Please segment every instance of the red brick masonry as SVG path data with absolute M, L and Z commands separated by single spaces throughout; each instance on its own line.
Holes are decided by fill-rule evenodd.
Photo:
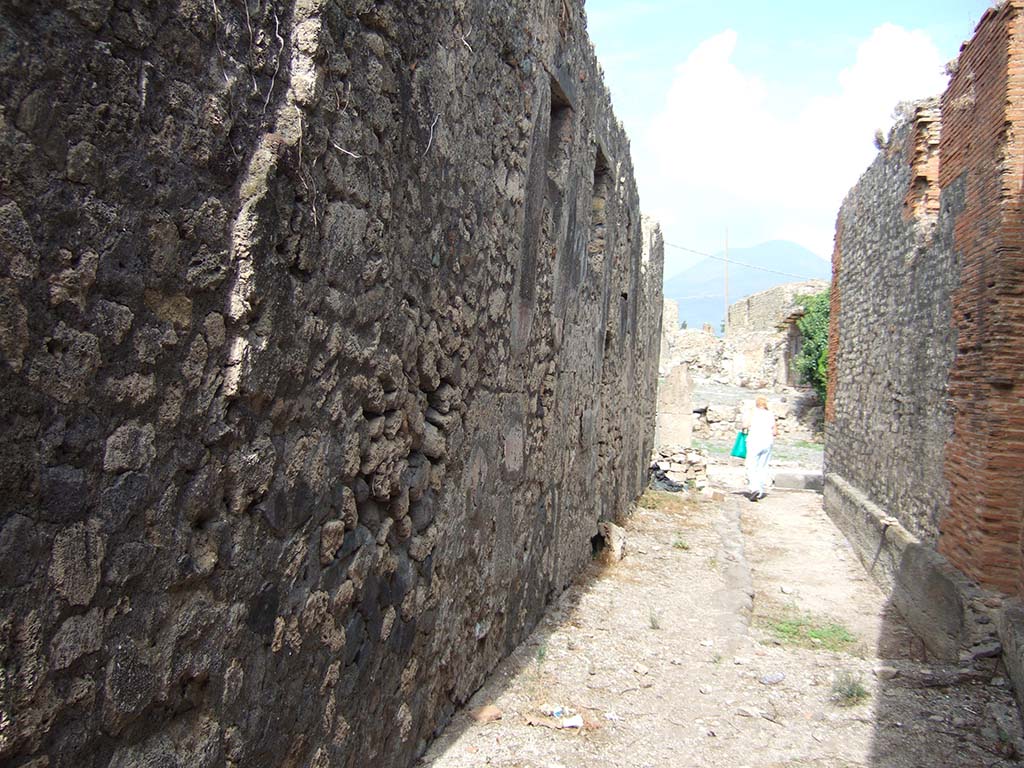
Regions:
M 954 408 L 953 435 L 946 452 L 945 475 L 950 487 L 950 508 L 942 524 L 938 550 L 960 569 L 981 584 L 1012 595 L 1024 595 L 1024 301 L 1024 219 L 1022 215 L 1022 180 L 1024 176 L 1024 0 L 1012 0 L 985 13 L 972 40 L 963 47 L 956 72 L 942 100 L 942 132 L 940 150 L 940 185 L 945 189 L 965 175 L 966 206 L 956 219 L 955 238 L 961 266 L 961 287 L 953 294 L 953 322 L 958 332 L 957 350 L 948 385 Z

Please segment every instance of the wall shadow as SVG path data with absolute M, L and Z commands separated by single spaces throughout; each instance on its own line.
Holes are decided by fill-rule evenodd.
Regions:
M 985 658 L 962 663 L 943 662 L 930 656 L 923 641 L 908 626 L 890 599 L 886 603 L 877 647 L 876 684 L 873 706 L 874 728 L 869 764 L 873 768 L 1007 768 L 1024 765 L 1024 754 L 1018 753 L 1021 728 L 1020 715 L 999 658 Z
M 595 559 L 579 574 L 566 589 L 545 607 L 537 624 L 516 648 L 490 670 L 480 687 L 464 702 L 453 702 L 453 709 L 435 728 L 432 740 L 416 761 L 415 766 L 426 768 L 442 757 L 469 729 L 478 724 L 473 715 L 474 710 L 500 699 L 507 689 L 515 685 L 520 674 L 541 665 L 539 659 L 551 636 L 560 630 L 565 619 L 572 615 L 581 602 L 613 566 L 605 564 Z

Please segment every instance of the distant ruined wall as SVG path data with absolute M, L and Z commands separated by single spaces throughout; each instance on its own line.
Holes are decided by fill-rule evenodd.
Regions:
M 643 487 L 652 447 L 661 314 L 662 242 L 656 226 L 641 220 L 627 141 L 615 118 L 589 43 L 581 3 L 555 0 L 153 2 L 9 2 L 0 3 L 0 431 L 0 763 L 16 766 L 406 766 L 589 560 L 598 522 L 622 515 Z
M 784 284 L 746 297 L 729 306 L 725 332 L 726 338 L 746 333 L 764 332 L 773 333 L 779 331 L 787 319 L 797 308 L 795 300 L 797 296 L 814 295 L 829 289 L 829 282 L 822 280 L 813 280 L 801 282 Z
M 982 599 L 976 585 L 1012 596 L 1024 596 L 1024 479 L 1020 458 L 1024 453 L 1024 405 L 1020 393 L 1024 356 L 1024 233 L 1021 196 L 1024 156 L 1024 0 L 1011 0 L 988 10 L 959 57 L 948 89 L 939 102 L 923 103 L 896 128 L 877 159 L 843 203 L 837 227 L 832 304 L 832 357 L 825 459 L 825 506 L 935 653 L 952 658 L 992 629 L 988 621 L 974 621 L 993 602 Z
M 796 301 L 796 297 L 815 295 L 827 290 L 830 284 L 822 279 L 780 285 L 744 298 L 729 306 L 725 334 L 725 345 L 727 349 L 723 356 L 722 367 L 729 377 L 741 385 L 755 388 L 797 386 L 800 378 L 793 367 L 793 362 L 802 345 L 802 339 L 793 322 L 804 310 Z

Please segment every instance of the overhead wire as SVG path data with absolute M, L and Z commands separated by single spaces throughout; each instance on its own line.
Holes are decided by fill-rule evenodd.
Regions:
M 796 278 L 802 280 L 813 280 L 814 278 L 751 264 L 700 251 L 671 243 L 665 241 L 664 245 L 693 254 L 724 262 L 730 264 L 779 275 Z

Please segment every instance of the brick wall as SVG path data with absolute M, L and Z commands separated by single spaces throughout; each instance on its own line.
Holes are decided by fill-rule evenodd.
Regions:
M 827 407 L 826 506 L 834 517 L 855 520 L 857 498 L 878 508 L 980 585 L 1013 595 L 1024 594 L 1024 407 L 1019 379 L 1024 368 L 1024 221 L 1022 217 L 1022 179 L 1024 175 L 1024 0 L 1011 0 L 988 11 L 963 49 L 941 103 L 923 103 L 893 130 L 878 157 L 845 200 L 837 222 L 831 328 L 832 360 Z
M 946 453 L 945 472 L 950 490 L 950 511 L 943 522 L 939 550 L 967 574 L 984 584 L 1011 594 L 1024 595 L 1024 556 L 1021 551 L 1024 528 L 1024 414 L 1021 377 L 1024 360 L 1024 228 L 1021 203 L 1021 180 L 1024 173 L 1024 1 L 1014 0 L 988 12 L 959 57 L 958 68 L 942 100 L 944 123 L 941 145 L 941 183 L 944 189 L 960 181 L 966 187 L 965 209 L 956 220 L 955 243 L 961 259 L 961 285 L 953 296 L 953 321 L 958 331 L 956 355 L 948 387 L 954 405 L 953 436 Z
M 906 147 L 907 161 L 911 169 L 911 183 L 904 200 L 904 220 L 916 220 L 923 229 L 932 226 L 940 212 L 940 189 L 939 180 L 940 158 L 940 112 L 933 109 L 930 102 L 927 107 L 916 111 L 914 123 L 914 131 Z

